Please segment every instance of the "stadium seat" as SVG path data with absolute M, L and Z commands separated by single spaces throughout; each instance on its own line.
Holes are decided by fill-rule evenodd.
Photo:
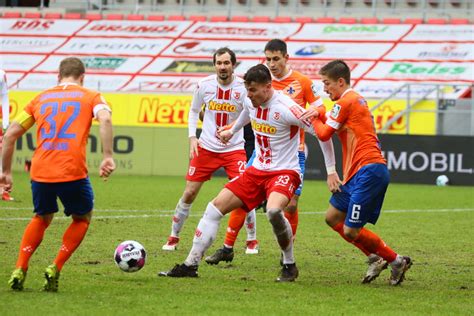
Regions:
M 438 7 L 440 3 L 440 1 L 438 0 L 429 0 L 427 1 L 430 6 L 434 7 Z
M 167 20 L 170 21 L 184 21 L 185 19 L 185 17 L 181 15 L 171 15 L 167 17 Z
M 300 17 L 295 17 L 294 21 L 296 22 L 303 23 L 309 23 L 313 22 L 313 18 L 306 16 L 302 16 Z
M 418 5 L 418 0 L 407 0 L 406 3 L 408 6 L 413 7 L 414 7 Z
M 373 2 L 373 0 L 363 0 L 364 4 L 368 6 L 372 6 Z
M 192 15 L 188 17 L 188 20 L 191 21 L 206 21 L 207 19 L 207 17 L 203 15 Z
M 335 18 L 329 17 L 319 17 L 321 18 L 316 18 L 315 22 L 320 23 L 335 23 Z
M 356 18 L 348 17 L 341 17 L 340 19 L 339 17 L 338 23 L 347 24 L 353 24 L 357 23 L 357 19 Z
M 164 21 L 165 19 L 166 18 L 162 15 L 148 15 L 147 18 L 147 20 L 152 21 Z
M 97 20 L 101 20 L 102 19 L 102 15 L 99 13 L 86 13 L 85 18 L 86 19 L 93 21 Z
M 427 24 L 433 24 L 440 25 L 445 24 L 448 22 L 444 19 L 440 18 L 431 18 L 426 21 Z
M 60 19 L 62 18 L 62 14 L 57 12 L 52 12 L 48 13 L 45 13 L 44 16 L 45 19 Z
M 217 15 L 215 16 L 211 16 L 209 19 L 210 22 L 224 22 L 228 21 L 228 20 L 227 16 L 221 15 Z
M 376 24 L 378 23 L 378 19 L 374 17 L 370 17 L 372 18 L 361 18 L 360 23 L 363 24 Z
M 106 20 L 122 20 L 124 19 L 124 15 L 122 14 L 107 14 L 105 17 Z
M 23 18 L 37 19 L 41 18 L 41 13 L 39 12 L 25 12 L 23 16 Z
M 462 5 L 462 1 L 460 0 L 452 0 L 450 1 L 449 1 L 451 6 L 456 7 L 456 8 L 461 6 Z
M 128 14 L 126 17 L 127 20 L 133 20 L 135 21 L 144 20 L 144 15 L 140 14 Z
M 278 23 L 287 23 L 292 22 L 292 18 L 288 16 L 280 16 L 273 18 L 272 21 Z
M 456 24 L 454 25 L 465 24 L 469 24 L 469 20 L 464 18 L 454 18 L 450 20 L 450 24 Z
M 2 17 L 5 18 L 21 18 L 21 16 L 22 16 L 20 12 L 16 12 L 12 11 L 10 12 L 4 12 Z
M 230 19 L 231 22 L 247 22 L 249 21 L 249 17 L 247 16 L 232 16 Z
M 384 24 L 400 24 L 401 22 L 402 21 L 398 18 L 383 18 L 381 23 Z
M 255 22 L 270 22 L 270 17 L 268 16 L 253 16 L 250 20 L 250 21 Z
M 421 24 L 423 23 L 423 19 L 419 18 L 406 18 L 404 21 L 405 24 Z
M 63 18 L 66 19 L 81 19 L 81 14 L 79 13 L 65 13 Z

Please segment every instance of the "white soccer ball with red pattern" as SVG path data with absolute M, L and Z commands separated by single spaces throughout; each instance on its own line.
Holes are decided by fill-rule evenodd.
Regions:
M 144 247 L 136 241 L 128 240 L 123 242 L 118 245 L 115 251 L 114 258 L 115 262 L 120 269 L 125 272 L 135 272 L 143 268 L 145 264 L 146 258 L 146 251 Z

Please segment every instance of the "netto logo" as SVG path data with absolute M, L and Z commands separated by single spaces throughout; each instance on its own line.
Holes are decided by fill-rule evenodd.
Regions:
M 259 123 L 254 120 L 252 120 L 251 123 L 251 125 L 254 131 L 269 134 L 276 134 L 277 130 L 277 128 L 268 124 L 263 123 Z
M 219 103 L 214 101 L 210 101 L 208 106 L 208 110 L 222 111 L 231 112 L 236 112 L 236 106 L 228 103 Z
M 316 55 L 321 53 L 325 51 L 325 47 L 322 45 L 312 45 L 299 49 L 295 54 L 299 56 L 307 56 Z

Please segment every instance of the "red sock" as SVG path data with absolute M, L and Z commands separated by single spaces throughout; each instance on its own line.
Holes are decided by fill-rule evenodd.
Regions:
M 343 225 L 344 227 L 344 222 L 341 222 L 332 227 L 333 231 L 334 230 L 344 239 L 348 242 L 353 244 L 358 248 L 367 256 L 371 253 L 371 252 L 366 249 L 363 244 L 354 240 L 354 241 L 349 240 L 344 234 Z M 361 229 L 364 230 L 364 229 L 365 228 Z
M 30 258 L 40 244 L 43 238 L 45 231 L 50 224 L 46 222 L 39 216 L 34 216 L 30 222 L 27 226 L 24 232 L 20 246 L 20 250 L 18 258 L 16 265 L 17 268 L 22 268 L 25 272 L 28 268 L 28 265 Z
M 244 209 L 240 208 L 237 208 L 230 213 L 230 218 L 229 218 L 227 230 L 225 238 L 224 245 L 231 247 L 233 247 L 237 238 L 238 234 L 244 223 L 247 215 L 247 213 Z
M 385 260 L 390 263 L 396 259 L 397 255 L 391 248 L 387 246 L 383 240 L 376 234 L 367 229 L 363 228 L 362 229 L 357 237 L 354 241 L 363 245 L 365 249 L 367 249 L 370 253 L 374 253 L 381 257 Z
M 73 221 L 70 225 L 65 232 L 63 236 L 63 243 L 54 262 L 60 272 L 65 263 L 71 256 L 80 244 L 82 241 L 87 231 L 89 226 L 89 222 L 84 219 L 73 219 Z
M 290 223 L 293 235 L 293 239 L 296 235 L 296 234 L 298 223 L 298 209 L 297 209 L 293 212 L 284 212 L 284 215 Z

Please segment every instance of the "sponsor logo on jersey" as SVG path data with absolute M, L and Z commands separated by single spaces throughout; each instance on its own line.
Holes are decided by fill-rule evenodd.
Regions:
M 331 111 L 331 115 L 333 118 L 337 118 L 340 112 L 341 106 L 337 104 L 334 104 L 334 105 Z
M 232 112 L 236 112 L 236 106 L 232 104 L 226 103 L 221 103 L 213 101 L 210 101 L 208 106 L 208 110 L 221 111 Z
M 310 45 L 297 50 L 295 54 L 298 56 L 307 56 L 316 55 L 321 53 L 325 51 L 325 47 L 322 45 Z
M 251 124 L 252 128 L 254 131 L 268 134 L 276 134 L 277 132 L 277 128 L 268 124 L 264 123 L 259 123 L 254 120 L 251 120 Z

